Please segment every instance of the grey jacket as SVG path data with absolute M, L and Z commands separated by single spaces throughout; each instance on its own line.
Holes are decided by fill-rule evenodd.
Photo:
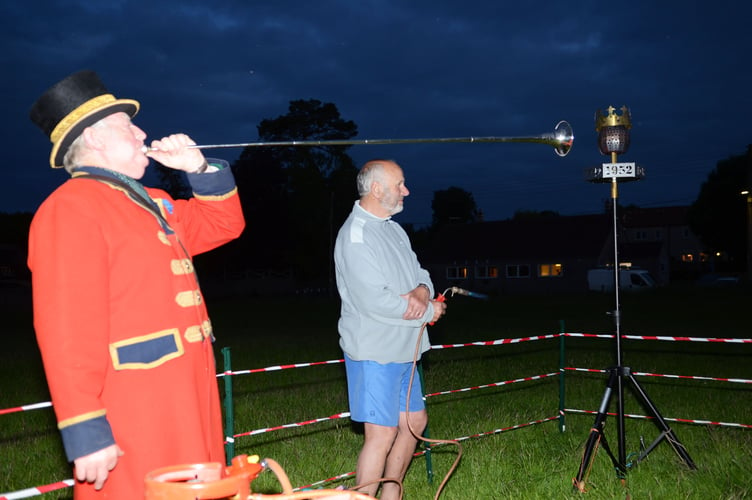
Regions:
M 336 281 L 342 304 L 339 322 L 340 346 L 345 354 L 355 360 L 372 360 L 380 363 L 409 362 L 413 360 L 421 326 L 433 317 L 433 307 L 430 302 L 424 317 L 418 320 L 407 320 L 401 319 L 407 308 L 407 299 L 400 297 L 424 282 L 429 288 L 432 297 L 435 292 L 428 272 L 421 267 L 403 228 L 390 218 L 382 219 L 369 213 L 356 201 L 351 213 L 339 231 L 334 250 Z M 423 353 L 431 348 L 426 329 L 421 337 L 419 353 Z

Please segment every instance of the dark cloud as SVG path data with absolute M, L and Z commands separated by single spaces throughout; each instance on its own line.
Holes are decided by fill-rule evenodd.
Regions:
M 401 221 L 430 222 L 432 192 L 454 186 L 470 191 L 489 219 L 506 218 L 518 210 L 556 210 L 563 214 L 598 212 L 610 194 L 606 186 L 585 182 L 584 169 L 608 160 L 598 153 L 593 118 L 596 110 L 627 105 L 633 111 L 632 148 L 620 160 L 637 162 L 648 171 L 644 181 L 622 184 L 621 203 L 651 206 L 692 203 L 706 177 L 720 159 L 744 153 L 752 138 L 748 116 L 752 106 L 752 74 L 746 61 L 752 45 L 746 24 L 752 12 L 749 2 L 704 4 L 696 9 L 691 2 L 540 2 L 518 5 L 490 0 L 473 2 L 384 0 L 303 2 L 283 1 L 62 1 L 6 2 L 0 7 L 3 79 L 0 85 L 9 112 L 0 127 L 13 180 L 0 185 L 0 211 L 33 210 L 66 176 L 48 168 L 49 142 L 28 119 L 28 108 L 45 89 L 76 69 L 95 69 L 116 96 L 136 98 L 143 104 L 136 121 L 153 139 L 178 130 L 189 133 L 201 144 L 255 141 L 260 120 L 284 115 L 291 100 L 312 98 L 335 103 L 343 116 L 359 125 L 359 138 L 398 138 L 537 135 L 551 130 L 561 118 L 574 126 L 576 143 L 569 156 L 560 159 L 546 146 L 526 144 L 425 144 L 352 147 L 351 153 L 358 163 L 375 156 L 394 157 L 404 166 L 411 194 Z M 214 153 L 233 160 L 240 151 L 224 150 Z

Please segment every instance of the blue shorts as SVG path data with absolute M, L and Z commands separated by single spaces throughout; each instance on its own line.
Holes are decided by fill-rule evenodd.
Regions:
M 350 414 L 353 421 L 370 423 L 390 427 L 397 427 L 399 420 L 399 414 L 407 409 L 407 395 L 413 363 L 393 363 L 383 364 L 373 361 L 355 361 L 345 355 L 345 364 L 347 379 Z M 409 412 L 425 410 L 422 388 L 419 375 L 415 373 L 410 393 Z

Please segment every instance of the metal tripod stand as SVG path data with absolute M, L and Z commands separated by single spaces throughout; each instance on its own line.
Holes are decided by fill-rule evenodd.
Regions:
M 615 308 L 613 316 L 615 322 L 616 356 L 616 366 L 607 369 L 609 376 L 607 386 L 586 444 L 583 459 L 574 482 L 574 487 L 583 493 L 585 489 L 585 475 L 598 444 L 602 444 L 612 461 L 620 479 L 625 477 L 627 470 L 625 442 L 625 420 L 623 399 L 625 382 L 629 384 L 642 405 L 652 418 L 661 432 L 655 441 L 641 451 L 637 459 L 638 464 L 665 438 L 687 467 L 694 470 L 696 466 L 682 444 L 675 435 L 628 367 L 623 366 L 622 356 L 620 322 L 621 316 L 620 304 L 619 273 L 617 210 L 618 189 L 617 176 L 611 179 L 611 197 L 613 213 L 614 270 Z M 604 433 L 604 427 L 611 401 L 615 395 L 617 402 L 617 421 L 618 457 L 614 456 L 609 446 Z

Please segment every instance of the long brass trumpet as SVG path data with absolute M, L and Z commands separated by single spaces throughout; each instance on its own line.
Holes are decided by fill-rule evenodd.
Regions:
M 355 145 L 374 145 L 420 143 L 461 143 L 465 142 L 492 143 L 512 142 L 523 143 L 538 143 L 553 146 L 556 154 L 562 157 L 567 155 L 572 148 L 574 137 L 572 128 L 567 121 L 562 120 L 556 126 L 553 132 L 542 134 L 538 136 L 524 137 L 502 137 L 496 136 L 474 137 L 434 138 L 390 139 L 307 140 L 301 140 L 239 143 L 229 144 L 192 145 L 187 148 L 204 149 L 250 147 L 279 147 L 302 146 L 332 146 Z M 155 150 L 153 147 L 143 146 L 144 153 Z

